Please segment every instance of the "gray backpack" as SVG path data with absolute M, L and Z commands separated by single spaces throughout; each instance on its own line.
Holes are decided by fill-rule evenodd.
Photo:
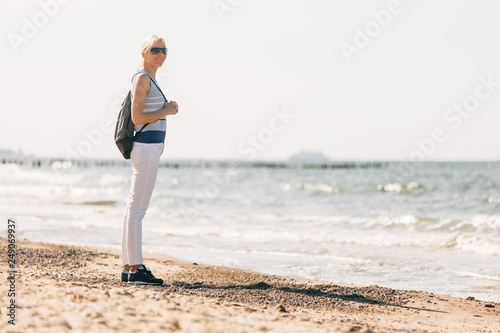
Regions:
M 121 106 L 116 124 L 114 137 L 115 143 L 125 159 L 130 159 L 130 154 L 132 150 L 135 130 L 131 117 L 132 93 L 130 89 Z M 147 73 L 150 78 L 151 82 L 153 82 L 161 93 L 165 100 L 167 101 L 161 90 L 151 76 Z M 136 133 L 140 133 L 148 124 L 146 124 Z M 132 79 L 133 82 L 134 77 L 141 72 L 137 72 Z

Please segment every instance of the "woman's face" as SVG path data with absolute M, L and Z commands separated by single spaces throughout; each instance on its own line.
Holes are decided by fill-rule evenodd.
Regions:
M 161 67 L 166 59 L 166 55 L 161 52 L 156 53 L 158 54 L 153 55 L 151 52 L 151 48 L 164 48 L 166 47 L 164 42 L 157 42 L 145 51 L 143 53 L 144 63 L 147 64 L 157 67 Z

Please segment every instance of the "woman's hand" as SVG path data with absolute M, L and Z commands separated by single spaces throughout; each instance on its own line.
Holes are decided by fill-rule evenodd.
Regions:
M 169 102 L 165 102 L 164 108 L 166 111 L 166 115 L 174 115 L 178 113 L 178 109 L 179 109 L 178 105 L 175 101 L 171 101 Z

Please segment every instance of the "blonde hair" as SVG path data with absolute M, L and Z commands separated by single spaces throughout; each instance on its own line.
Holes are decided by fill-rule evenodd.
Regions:
M 141 66 L 143 65 L 144 57 L 143 59 L 142 53 L 146 51 L 152 47 L 154 45 L 158 43 L 164 43 L 165 45 L 165 40 L 161 37 L 157 35 L 150 35 L 152 36 L 148 36 L 144 41 L 141 47 L 141 52 L 139 57 L 140 57 Z

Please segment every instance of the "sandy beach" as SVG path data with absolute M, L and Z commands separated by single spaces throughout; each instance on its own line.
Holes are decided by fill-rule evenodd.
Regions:
M 191 263 L 183 263 L 164 255 L 145 254 L 145 263 L 159 277 L 165 280 L 164 286 L 143 286 L 129 285 L 120 281 L 120 255 L 118 251 L 101 248 L 59 245 L 17 240 L 15 280 L 8 269 L 8 258 L 5 250 L 2 256 L 2 281 L 11 281 L 1 285 L 1 332 L 310 332 L 500 332 L 500 304 L 479 301 L 472 298 L 464 299 L 417 291 L 388 289 L 376 286 L 358 286 L 314 281 L 267 275 L 244 270 Z M 9 324 L 9 304 L 15 299 L 15 325 Z M 7 250 L 7 240 L 1 237 L 0 243 Z M 13 298 L 9 291 L 13 286 L 16 292 Z

